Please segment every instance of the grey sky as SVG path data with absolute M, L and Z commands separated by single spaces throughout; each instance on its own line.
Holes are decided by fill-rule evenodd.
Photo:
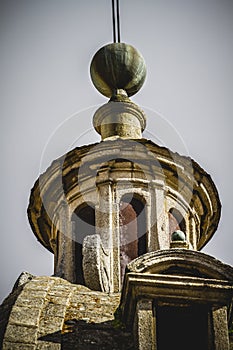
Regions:
M 9 293 L 19 274 L 24 270 L 37 275 L 50 275 L 53 271 L 53 256 L 38 243 L 28 224 L 26 212 L 30 190 L 41 171 L 46 169 L 53 159 L 63 154 L 76 144 L 92 142 L 100 138 L 94 131 L 84 132 L 90 129 L 94 107 L 78 114 L 75 125 L 70 118 L 68 122 L 62 123 L 72 115 L 91 106 L 106 103 L 106 99 L 98 93 L 90 81 L 89 66 L 94 53 L 103 45 L 112 41 L 111 0 L 45 0 L 1 0 L 0 13 L 1 105 L 1 148 L 2 152 L 1 173 L 1 263 L 0 294 L 1 300 Z M 229 0 L 144 0 L 121 0 L 121 21 L 122 41 L 134 45 L 143 55 L 147 65 L 147 78 L 142 90 L 132 99 L 139 105 L 158 112 L 149 114 L 148 131 L 155 138 L 173 149 L 190 155 L 211 175 L 218 189 L 223 206 L 219 230 L 203 251 L 229 264 L 233 264 L 231 223 L 233 210 L 232 199 L 232 167 L 233 53 L 233 2 Z M 168 131 L 175 130 L 175 136 Z

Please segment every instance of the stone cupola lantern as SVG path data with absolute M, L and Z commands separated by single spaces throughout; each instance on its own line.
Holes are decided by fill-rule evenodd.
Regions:
M 110 100 L 98 109 L 93 116 L 93 126 L 101 137 L 101 142 L 75 148 L 53 162 L 39 178 L 32 189 L 28 209 L 28 216 L 33 232 L 42 245 L 54 254 L 54 276 L 48 277 L 20 276 L 11 295 L 3 302 L 0 329 L 0 346 L 3 350 L 16 349 L 50 349 L 135 350 L 166 350 L 171 348 L 183 350 L 229 350 L 229 339 L 228 330 L 232 323 L 233 268 L 199 251 L 211 239 L 219 223 L 221 206 L 217 190 L 210 176 L 191 158 L 180 155 L 143 138 L 143 132 L 146 127 L 146 114 L 129 98 L 140 90 L 146 76 L 145 60 L 136 49 L 124 43 L 113 43 L 105 46 L 96 53 L 90 67 L 91 77 L 95 87 Z
M 141 137 L 146 125 L 146 115 L 129 97 L 137 92 L 143 84 L 146 74 L 145 62 L 140 53 L 131 46 L 123 43 L 114 43 L 105 46 L 96 53 L 92 61 L 90 70 L 93 83 L 100 92 L 111 99 L 94 113 L 93 124 L 102 139 L 101 143 L 76 148 L 54 162 L 38 180 L 32 190 L 28 212 L 29 218 L 33 231 L 43 245 L 54 253 L 55 261 L 55 276 L 60 276 L 73 283 L 81 283 L 92 289 L 108 292 L 117 292 L 121 290 L 126 265 L 134 259 L 146 253 L 177 246 L 197 250 L 204 246 L 216 230 L 220 215 L 220 204 L 217 191 L 209 175 L 196 163 L 187 157 L 182 156 Z M 174 243 L 172 237 L 173 231 L 182 230 L 183 242 Z

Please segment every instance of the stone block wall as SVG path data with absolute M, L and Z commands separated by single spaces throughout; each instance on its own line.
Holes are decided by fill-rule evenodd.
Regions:
M 119 305 L 120 299 L 120 293 L 110 294 L 92 291 L 85 287 L 80 285 L 74 285 L 60 278 L 54 277 L 35 277 L 30 281 L 19 287 L 4 301 L 0 309 L 1 316 L 0 327 L 1 344 L 0 347 L 4 350 L 43 350 L 47 349 L 52 350 L 68 349 L 91 350 L 127 350 L 134 349 L 132 339 L 130 334 L 126 332 L 122 324 L 115 318 L 114 314 Z

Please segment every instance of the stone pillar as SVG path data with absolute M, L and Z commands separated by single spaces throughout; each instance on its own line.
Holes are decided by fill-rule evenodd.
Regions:
M 61 277 L 75 284 L 75 266 L 74 247 L 73 234 L 72 225 L 69 213 L 69 208 L 67 203 L 63 201 L 59 208 L 59 224 L 57 248 L 57 260 L 55 266 L 55 276 Z
M 214 350 L 229 350 L 230 348 L 228 331 L 227 312 L 227 308 L 225 305 L 224 307 L 218 308 L 212 308 L 212 328 L 214 343 Z
M 190 231 L 189 237 L 189 241 L 191 244 L 193 249 L 196 250 L 197 250 L 197 229 L 194 217 L 190 217 L 189 222 L 189 233 Z
M 119 235 L 117 229 L 117 213 L 115 204 L 113 202 L 112 184 L 109 178 L 109 173 L 108 169 L 99 170 L 97 184 L 99 195 L 99 205 L 96 209 L 96 233 L 100 236 L 102 244 L 104 250 L 108 256 L 108 259 L 105 258 L 106 264 L 105 268 L 109 277 L 109 292 L 119 292 L 120 288 L 120 270 Z
M 153 304 L 152 300 L 144 300 L 142 299 L 137 302 L 135 315 L 134 319 L 134 323 L 133 328 L 134 326 L 135 345 L 137 350 L 157 350 L 156 339 L 156 329 L 155 316 L 153 308 Z
M 165 206 L 164 185 L 164 181 L 160 180 L 155 180 L 157 181 L 153 181 L 154 192 L 154 196 L 152 196 L 151 217 L 151 234 L 149 240 L 149 252 L 161 249 L 169 249 L 169 243 L 170 245 L 169 237 L 168 220 L 165 211 Z

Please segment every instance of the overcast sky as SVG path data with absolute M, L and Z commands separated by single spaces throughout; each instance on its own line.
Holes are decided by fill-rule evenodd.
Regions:
M 90 80 L 89 67 L 92 57 L 99 48 L 112 41 L 111 0 L 1 0 L 0 5 L 0 52 L 1 66 L 0 78 L 1 152 L 1 195 L 0 296 L 1 300 L 8 294 L 20 273 L 24 270 L 36 275 L 49 275 L 53 273 L 53 256 L 38 243 L 30 228 L 26 213 L 31 188 L 41 172 L 49 166 L 52 160 L 65 153 L 75 145 L 97 141 L 99 137 L 92 129 L 92 115 L 96 108 L 108 100 L 97 92 Z M 122 41 L 133 45 L 144 55 L 148 72 L 146 82 L 141 90 L 133 99 L 148 112 L 148 129 L 144 136 L 194 158 L 212 177 L 218 189 L 223 207 L 221 221 L 217 232 L 203 251 L 229 264 L 233 264 L 232 202 L 232 159 L 233 139 L 232 135 L 233 87 L 233 0 L 121 0 L 121 23 Z

